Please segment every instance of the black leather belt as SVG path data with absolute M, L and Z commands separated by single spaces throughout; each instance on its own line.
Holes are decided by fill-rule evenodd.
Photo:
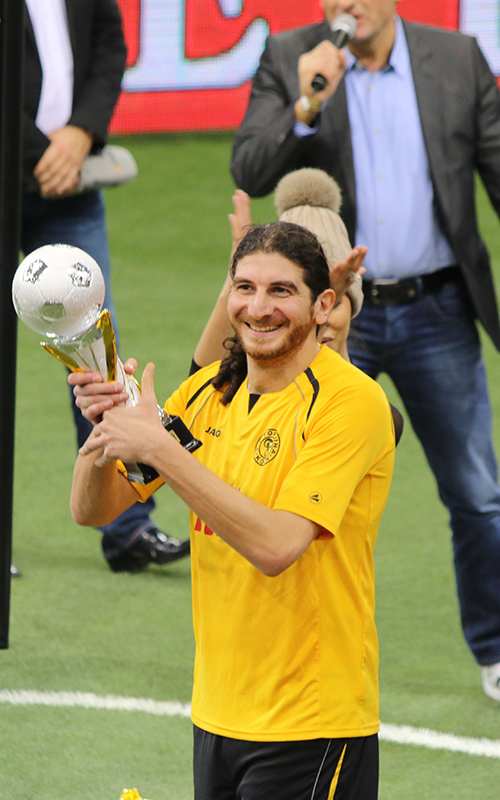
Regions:
M 375 305 L 399 305 L 412 303 L 418 300 L 422 295 L 437 292 L 447 282 L 459 279 L 461 272 L 459 266 L 449 266 L 432 273 L 416 277 L 399 280 L 384 279 L 372 280 L 363 280 L 363 291 L 365 298 Z

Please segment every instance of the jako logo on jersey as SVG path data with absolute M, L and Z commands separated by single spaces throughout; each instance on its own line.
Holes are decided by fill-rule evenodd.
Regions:
M 264 466 L 274 459 L 279 451 L 280 445 L 280 438 L 277 430 L 273 429 L 268 429 L 259 439 L 256 445 L 254 453 L 254 459 L 259 466 Z
M 318 492 L 312 492 L 309 496 L 309 500 L 314 504 L 318 504 L 322 502 L 322 495 Z
M 204 432 L 208 434 L 218 438 L 221 434 L 221 432 L 219 429 L 215 429 L 210 426 Z

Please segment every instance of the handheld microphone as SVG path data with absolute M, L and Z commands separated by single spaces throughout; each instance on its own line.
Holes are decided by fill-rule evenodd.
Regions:
M 336 17 L 331 24 L 331 29 L 332 33 L 330 40 L 338 49 L 342 48 L 352 37 L 356 30 L 357 24 L 355 18 L 349 14 L 345 13 Z M 322 74 L 316 74 L 311 83 L 312 89 L 316 92 L 322 91 L 327 86 L 327 80 Z

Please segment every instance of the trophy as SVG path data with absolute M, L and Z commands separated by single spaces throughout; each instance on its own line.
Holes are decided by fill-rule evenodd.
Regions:
M 117 352 L 116 340 L 109 310 L 102 310 L 105 294 L 104 278 L 97 262 L 83 250 L 69 245 L 56 244 L 42 246 L 31 253 L 20 264 L 13 279 L 12 294 L 16 313 L 25 324 L 48 340 L 39 343 L 45 350 L 60 361 L 71 371 L 85 371 L 100 372 L 105 381 L 120 381 L 129 395 L 126 405 L 136 405 L 142 392 L 137 380 L 126 372 Z M 194 452 L 202 443 L 195 439 L 179 417 L 169 415 L 158 405 L 158 412 L 163 425 L 188 451 Z M 147 464 L 125 464 L 128 480 L 145 485 L 158 477 L 158 473 Z

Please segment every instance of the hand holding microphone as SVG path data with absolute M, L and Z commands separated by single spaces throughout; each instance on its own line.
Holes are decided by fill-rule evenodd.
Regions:
M 321 42 L 312 50 L 300 56 L 298 64 L 298 73 L 301 96 L 295 103 L 295 114 L 296 120 L 309 125 L 319 112 L 322 104 L 326 100 L 333 94 L 344 74 L 346 65 L 345 55 L 341 48 L 354 35 L 357 25 L 355 18 L 348 14 L 343 14 L 335 18 L 331 25 L 331 36 Z
M 332 35 L 329 39 L 337 49 L 343 48 L 356 32 L 357 23 L 355 19 L 352 15 L 345 13 L 336 17 L 331 24 Z M 327 84 L 327 80 L 321 73 L 316 74 L 311 83 L 314 92 L 319 92 L 325 89 Z

